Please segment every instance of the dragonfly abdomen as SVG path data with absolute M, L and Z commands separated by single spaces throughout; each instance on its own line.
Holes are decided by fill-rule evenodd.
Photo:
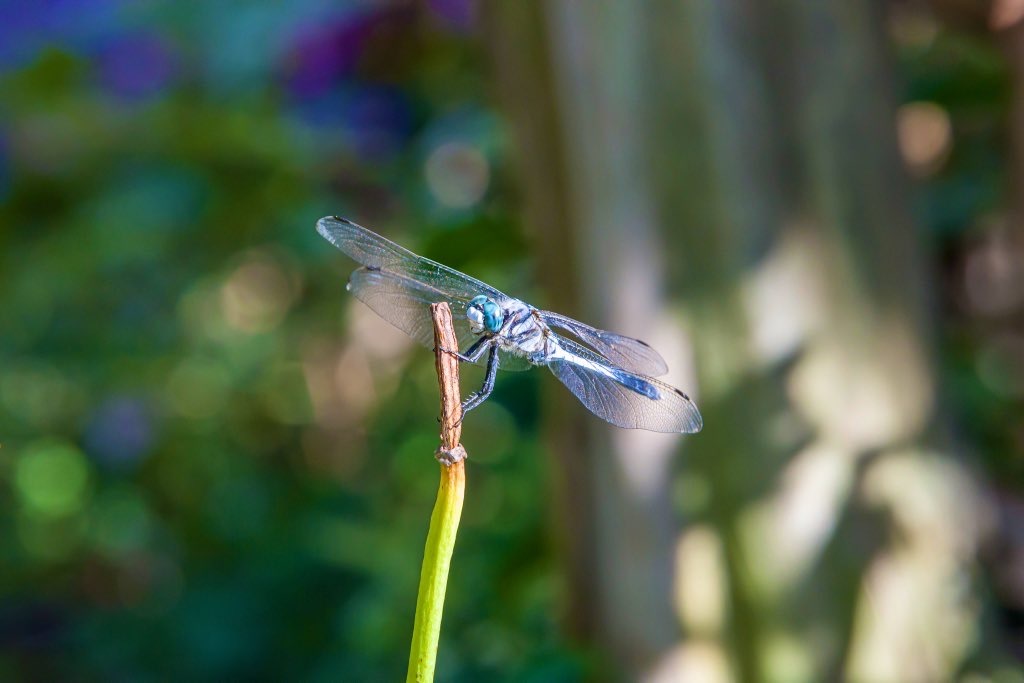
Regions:
M 619 370 L 613 370 L 612 375 L 616 382 L 635 392 L 645 396 L 653 400 L 657 400 L 661 398 L 661 394 L 656 386 L 639 376 Z

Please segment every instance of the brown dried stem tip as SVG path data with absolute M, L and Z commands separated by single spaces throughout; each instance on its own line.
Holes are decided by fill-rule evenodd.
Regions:
M 435 455 L 441 463 L 451 465 L 466 458 L 466 453 L 460 442 L 462 416 L 459 377 L 459 360 L 452 351 L 458 352 L 459 346 L 455 333 L 450 309 L 446 303 L 437 303 L 430 306 L 434 327 L 435 359 L 440 391 L 441 413 L 441 444 Z

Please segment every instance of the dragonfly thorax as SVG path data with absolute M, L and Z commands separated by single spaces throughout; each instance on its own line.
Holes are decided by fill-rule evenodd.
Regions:
M 492 334 L 497 334 L 501 328 L 504 321 L 504 312 L 499 304 L 484 295 L 478 295 L 471 300 L 467 308 L 466 315 L 470 323 L 471 331 L 475 334 L 481 334 L 486 331 Z

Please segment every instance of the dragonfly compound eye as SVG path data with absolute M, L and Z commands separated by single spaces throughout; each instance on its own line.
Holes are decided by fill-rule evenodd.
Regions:
M 472 331 L 479 334 L 486 330 L 494 335 L 501 329 L 504 315 L 502 309 L 497 303 L 482 294 L 473 298 L 468 306 L 466 315 L 470 322 Z
M 493 301 L 487 300 L 483 307 L 485 328 L 492 333 L 497 333 L 501 328 L 503 320 L 503 312 L 499 305 Z

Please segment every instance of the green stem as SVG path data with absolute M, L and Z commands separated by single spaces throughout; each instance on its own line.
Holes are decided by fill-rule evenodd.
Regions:
M 433 680 L 447 580 L 464 498 L 465 476 L 465 466 L 462 460 L 451 465 L 441 464 L 441 478 L 436 502 L 431 518 L 422 565 L 407 678 L 407 683 L 428 683 Z

